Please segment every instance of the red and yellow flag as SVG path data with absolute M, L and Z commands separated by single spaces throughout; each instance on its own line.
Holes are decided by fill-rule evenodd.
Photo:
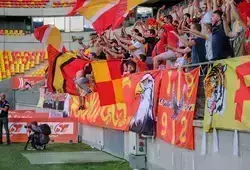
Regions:
M 68 15 L 74 15 L 77 13 L 84 16 L 86 19 L 92 22 L 93 26 L 98 33 L 101 33 L 107 29 L 112 26 L 114 30 L 116 28 L 121 24 L 128 14 L 130 10 L 131 10 L 138 5 L 148 0 L 91 0 L 85 1 L 87 0 L 77 0 L 77 1 L 76 5 Z
M 123 97 L 121 70 L 121 61 L 119 60 L 111 60 L 107 61 L 105 60 L 101 60 L 99 61 L 95 61 L 91 63 L 93 71 L 96 84 L 96 88 L 99 94 L 100 101 L 100 105 L 102 106 L 109 105 L 117 103 L 123 103 L 124 100 Z
M 120 26 L 127 16 L 131 10 L 132 10 L 137 6 L 142 3 L 148 1 L 146 0 L 120 0 L 117 6 L 116 7 L 116 12 L 113 18 L 112 23 L 112 29 L 116 29 Z
M 51 45 L 54 48 L 58 51 L 60 52 L 64 50 L 63 41 L 62 42 L 62 37 L 61 33 L 59 29 L 52 25 L 45 25 L 35 29 L 34 34 L 35 38 L 39 41 L 47 46 Z
M 62 54 L 57 56 L 53 63 L 50 63 L 51 70 L 52 71 L 48 73 L 50 78 L 47 82 L 48 83 L 48 87 L 52 88 L 51 92 L 67 93 L 73 95 L 79 95 L 74 82 L 74 79 L 77 72 L 85 67 L 85 65 L 89 63 L 89 61 L 76 58 L 75 54 L 68 52 Z
M 158 106 L 157 136 L 165 141 L 169 142 L 173 145 L 189 149 L 194 149 L 194 141 L 193 122 L 194 112 L 197 94 L 199 75 L 199 68 L 195 69 L 190 72 L 186 73 L 180 70 L 164 70 L 161 85 Z

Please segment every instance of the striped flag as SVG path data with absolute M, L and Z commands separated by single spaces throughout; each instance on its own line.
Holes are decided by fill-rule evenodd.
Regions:
M 34 34 L 35 38 L 42 43 L 48 46 L 49 45 L 53 46 L 54 48 L 60 52 L 63 51 L 63 47 L 64 49 L 61 33 L 55 26 L 51 25 L 45 25 L 40 27 L 36 29 L 35 28 Z
M 142 3 L 146 2 L 148 0 L 120 0 L 120 2 L 117 6 L 117 11 L 113 18 L 112 27 L 113 30 L 118 28 L 122 23 L 125 19 L 131 10 L 132 10 L 137 6 Z
M 78 9 L 81 8 L 86 1 L 87 0 L 77 0 L 76 4 L 75 5 L 71 11 L 68 15 L 68 16 L 72 16 L 76 14 Z
M 76 58 L 75 54 L 70 52 L 66 52 L 59 55 L 58 55 L 54 61 L 54 63 L 50 63 L 52 68 L 51 71 L 48 76 L 51 77 L 50 85 L 52 88 L 52 92 L 66 93 L 79 96 L 80 95 L 77 90 L 74 81 L 75 76 L 77 72 L 85 67 L 85 65 L 89 63 L 89 61 Z
M 121 62 L 120 60 L 101 60 L 99 61 L 95 61 L 91 63 L 94 75 L 96 86 L 97 92 L 98 90 L 100 100 L 100 104 L 101 106 L 110 105 L 118 103 L 123 103 L 124 101 L 122 85 Z
M 36 29 L 34 32 L 34 35 L 37 40 L 47 45 L 48 59 L 49 66 L 47 72 L 48 76 L 47 81 L 47 86 L 49 91 L 52 92 L 66 93 L 79 96 L 79 94 L 75 86 L 74 79 L 77 72 L 78 71 L 84 68 L 85 65 L 89 63 L 89 61 L 84 60 L 76 58 L 75 54 L 70 52 L 66 52 L 66 50 L 64 46 L 63 47 L 62 37 L 60 31 L 55 27 L 51 25 L 46 25 Z
M 69 14 L 69 15 L 73 15 L 77 12 L 81 15 L 83 15 L 87 20 L 91 21 L 93 26 L 98 33 L 101 33 L 110 27 L 114 28 L 113 29 L 117 28 L 121 24 L 128 14 L 130 10 L 131 10 L 135 7 L 141 3 L 142 3 L 148 0 L 87 0 L 83 2 L 83 0 L 77 0 L 77 4 L 81 5 L 82 3 L 82 7 L 76 6 Z

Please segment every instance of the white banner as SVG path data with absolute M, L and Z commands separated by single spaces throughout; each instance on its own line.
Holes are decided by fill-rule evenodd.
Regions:
M 51 130 L 51 134 L 53 135 L 57 134 L 58 135 L 74 134 L 74 123 L 72 122 L 39 122 L 39 124 L 48 124 L 50 126 Z

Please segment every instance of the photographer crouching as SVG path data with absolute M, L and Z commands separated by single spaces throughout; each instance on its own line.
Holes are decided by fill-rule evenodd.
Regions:
M 27 128 L 31 131 L 29 132 L 31 132 L 28 138 L 28 140 L 24 148 L 26 151 L 30 141 L 32 147 L 27 150 L 43 150 L 45 149 L 47 144 L 48 144 L 50 140 L 49 135 L 51 134 L 51 130 L 49 126 L 50 125 L 45 124 L 37 125 L 39 124 L 35 121 L 34 121 L 30 123 L 30 125 L 24 127 Z

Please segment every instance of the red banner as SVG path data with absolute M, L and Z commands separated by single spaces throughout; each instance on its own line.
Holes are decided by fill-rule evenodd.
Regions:
M 13 77 L 12 80 L 12 89 L 21 89 L 25 88 L 26 83 L 27 83 L 31 84 L 31 86 L 40 82 L 44 80 L 44 76 L 39 76 L 35 77 L 31 76 L 26 76 L 22 77 Z
M 95 126 L 110 128 L 119 130 L 123 130 L 127 131 L 128 129 L 128 125 L 132 117 L 132 116 L 128 115 L 127 111 L 127 107 L 125 103 L 119 103 L 111 105 L 105 106 L 100 106 L 100 101 L 99 96 L 97 92 L 95 92 L 86 97 L 85 98 L 85 105 L 86 109 L 84 110 L 78 110 L 80 105 L 80 101 L 78 96 L 71 96 L 70 106 L 71 106 L 70 110 L 71 116 L 71 118 L 76 119 L 81 123 L 90 125 Z
M 37 118 L 35 119 L 40 118 L 49 118 L 49 113 L 39 113 L 34 110 L 9 110 L 8 118 Z
M 164 70 L 163 74 L 160 91 L 158 107 L 157 136 L 173 145 L 189 149 L 194 149 L 194 143 L 193 120 L 196 100 L 197 92 L 199 77 L 199 68 L 198 68 L 188 73 L 186 73 L 180 70 Z
M 150 72 L 139 73 L 123 78 L 122 83 L 126 103 L 118 103 L 110 105 L 104 106 L 100 106 L 100 101 L 98 93 L 93 93 L 85 98 L 85 110 L 79 110 L 80 101 L 78 96 L 71 96 L 70 107 L 71 118 L 77 120 L 81 123 L 96 126 L 110 128 L 118 130 L 128 131 L 132 118 L 134 118 L 130 130 L 134 131 L 138 133 L 151 136 L 154 135 L 155 127 L 155 115 L 156 111 L 159 86 L 160 82 L 161 71 L 152 71 Z M 148 108 L 141 106 L 148 105 Z M 145 113 L 145 109 L 149 111 Z M 134 125 L 138 123 L 138 127 Z M 142 120 L 139 119 L 142 118 Z
M 18 110 L 20 111 L 14 110 L 16 111 L 10 111 L 9 116 L 9 127 L 10 137 L 12 142 L 26 142 L 28 138 L 29 133 L 25 127 L 33 121 L 37 121 L 39 125 L 40 124 L 47 124 L 51 127 L 51 131 L 52 133 L 50 136 L 51 141 L 53 141 L 57 143 L 67 143 L 71 140 L 75 144 L 78 140 L 78 123 L 69 118 L 49 118 L 49 113 L 38 113 L 31 111 L 24 111 Z M 5 129 L 4 131 L 4 135 L 3 139 L 6 140 L 5 135 Z
M 123 79 L 124 85 L 124 93 L 125 101 L 127 105 L 128 114 L 133 117 L 129 125 L 131 131 L 141 134 L 145 136 L 154 136 L 156 128 L 155 125 L 156 124 L 155 120 L 157 108 L 157 103 L 162 71 L 150 71 L 148 72 L 144 72 L 133 74 Z

